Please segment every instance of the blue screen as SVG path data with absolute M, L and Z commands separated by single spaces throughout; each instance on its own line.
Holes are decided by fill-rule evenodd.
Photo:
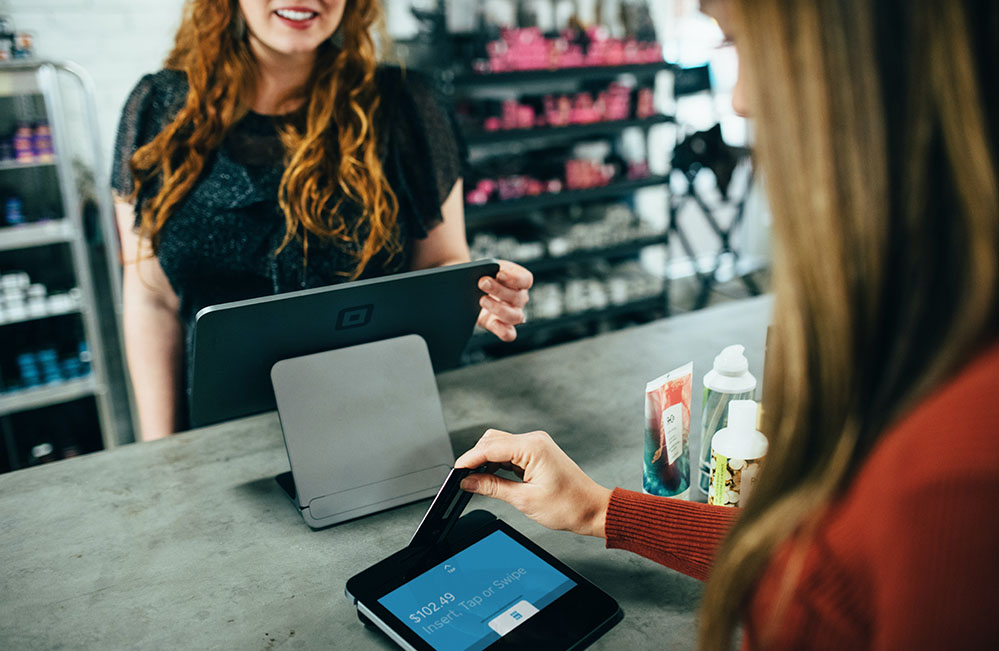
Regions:
M 500 531 L 496 531 L 488 536 L 386 595 L 377 601 L 438 651 L 477 651 L 485 648 L 567 592 L 577 584 Z

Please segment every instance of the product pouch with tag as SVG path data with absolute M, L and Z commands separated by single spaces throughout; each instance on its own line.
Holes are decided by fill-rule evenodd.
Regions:
M 689 496 L 690 479 L 689 448 L 690 414 L 692 397 L 692 363 L 688 363 L 647 384 L 645 406 L 645 434 L 643 488 L 646 493 L 663 496 L 685 498 Z

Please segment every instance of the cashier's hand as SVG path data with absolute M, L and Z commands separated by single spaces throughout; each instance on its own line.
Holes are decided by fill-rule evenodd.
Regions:
M 500 267 L 496 277 L 484 277 L 479 280 L 479 288 L 487 294 L 480 299 L 481 310 L 477 322 L 479 326 L 491 332 L 503 341 L 509 342 L 517 338 L 515 326 L 525 322 L 524 307 L 529 300 L 528 291 L 533 284 L 533 276 L 529 270 L 513 262 L 500 260 Z
M 455 467 L 476 468 L 491 463 L 515 473 L 523 481 L 514 481 L 483 473 L 471 474 L 462 481 L 461 487 L 467 491 L 499 499 L 510 504 L 545 527 L 605 538 L 605 522 L 611 491 L 593 481 L 560 449 L 546 432 L 538 431 L 522 434 L 513 434 L 491 429 L 486 431 L 476 445 L 456 460 Z

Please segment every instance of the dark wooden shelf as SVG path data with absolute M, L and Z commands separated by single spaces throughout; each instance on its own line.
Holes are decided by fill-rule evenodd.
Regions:
M 468 145 L 474 147 L 503 143 L 520 142 L 531 140 L 548 140 L 556 138 L 586 138 L 599 135 L 612 134 L 631 127 L 647 128 L 655 125 L 675 122 L 675 117 L 661 114 L 646 118 L 608 121 L 558 127 L 547 127 L 523 129 L 514 129 L 491 131 L 478 131 L 467 133 L 465 137 Z
M 614 258 L 635 253 L 647 247 L 667 244 L 667 236 L 665 232 L 651 237 L 638 238 L 607 247 L 584 249 L 578 249 L 561 256 L 553 256 L 518 262 L 536 274 L 562 268 L 573 263 L 598 258 Z
M 528 70 L 491 73 L 464 73 L 455 75 L 451 80 L 446 74 L 442 81 L 449 82 L 457 88 L 464 88 L 554 81 L 600 79 L 612 78 L 622 74 L 632 74 L 638 76 L 649 76 L 661 71 L 673 69 L 674 65 L 663 61 L 658 63 L 630 64 L 610 66 L 570 67 L 554 69 Z
M 497 220 L 496 217 L 559 206 L 569 205 L 625 195 L 639 189 L 661 185 L 668 182 L 668 176 L 653 175 L 642 179 L 619 181 L 604 186 L 582 190 L 568 190 L 557 193 L 549 193 L 509 200 L 492 202 L 484 205 L 466 205 L 465 209 L 466 223 L 468 227 L 478 227 L 510 220 Z

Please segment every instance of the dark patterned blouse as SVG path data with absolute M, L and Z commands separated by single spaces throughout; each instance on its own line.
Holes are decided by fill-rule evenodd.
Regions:
M 277 128 L 285 121 L 304 121 L 302 111 L 277 118 L 251 112 L 231 128 L 220 148 L 210 154 L 199 181 L 169 217 L 161 231 L 157 257 L 179 301 L 180 318 L 185 331 L 185 379 L 189 392 L 194 319 L 199 310 L 209 305 L 343 282 L 355 263 L 348 252 L 310 235 L 308 261 L 305 265 L 302 242 L 295 240 L 276 255 L 285 233 L 285 222 L 276 197 L 285 162 Z M 367 266 L 362 277 L 368 278 L 408 270 L 414 238 L 422 238 L 442 220 L 441 204 L 461 174 L 466 151 L 453 115 L 427 78 L 413 71 L 385 66 L 378 69 L 377 82 L 381 97 L 378 150 L 388 182 L 399 200 L 399 229 L 403 252 L 390 260 L 378 254 Z M 121 196 L 130 196 L 135 186 L 129 162 L 136 149 L 152 140 L 170 122 L 185 102 L 188 88 L 184 72 L 165 70 L 143 77 L 126 101 L 117 135 L 112 174 L 112 188 Z M 155 183 L 146 184 L 136 201 L 138 206 L 155 192 Z M 356 220 L 357 206 L 344 202 L 344 218 Z

